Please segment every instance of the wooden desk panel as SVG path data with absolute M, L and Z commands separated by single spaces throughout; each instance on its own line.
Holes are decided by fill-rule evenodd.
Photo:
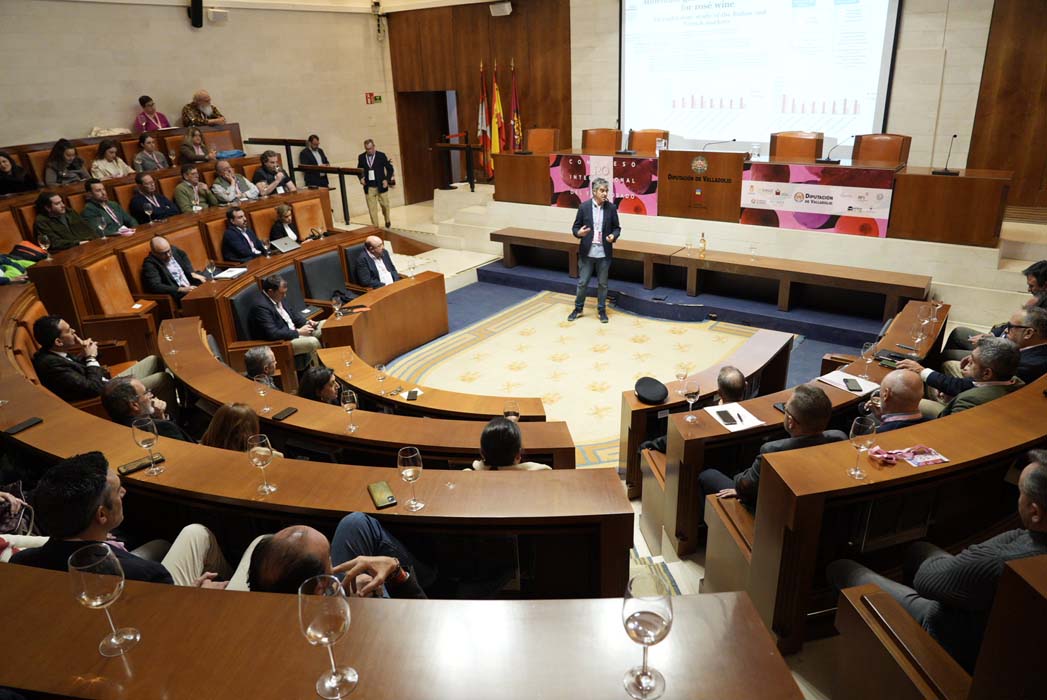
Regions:
M 526 155 L 507 153 L 493 155 L 496 176 L 494 197 L 495 201 L 524 203 L 551 207 L 552 199 L 552 182 L 549 175 L 550 159 L 549 154 L 532 154 Z
M 887 237 L 989 247 L 997 247 L 1012 175 L 1012 171 L 961 169 L 959 176 L 943 176 L 933 175 L 930 168 L 906 167 L 896 175 Z

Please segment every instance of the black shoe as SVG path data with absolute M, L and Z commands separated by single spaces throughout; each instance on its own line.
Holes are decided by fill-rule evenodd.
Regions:
M 391 222 L 387 221 L 385 223 L 385 228 L 390 228 L 392 227 Z
M 570 315 L 568 316 L 567 321 L 572 322 L 582 315 L 582 310 L 577 310 L 572 311 Z
M 601 323 L 607 324 L 609 321 L 609 319 L 605 311 L 600 311 L 599 314 L 599 319 Z

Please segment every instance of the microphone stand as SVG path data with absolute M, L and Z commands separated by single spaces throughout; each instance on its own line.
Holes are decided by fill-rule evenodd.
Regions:
M 951 156 L 951 151 L 954 143 L 958 135 L 953 133 L 949 146 L 945 167 L 939 170 L 932 170 L 932 175 L 959 176 L 959 170 L 950 170 L 948 166 Z

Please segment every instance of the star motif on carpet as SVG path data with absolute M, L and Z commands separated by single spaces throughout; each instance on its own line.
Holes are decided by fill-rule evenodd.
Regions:
M 514 361 L 506 366 L 509 371 L 518 372 L 523 370 L 527 368 L 527 363 L 522 361 Z
M 536 331 L 533 327 L 529 327 L 520 330 L 518 335 L 525 336 L 529 336 L 534 335 Z
M 476 361 L 481 361 L 487 357 L 488 357 L 488 353 L 476 352 L 470 358 Z
M 643 344 L 648 343 L 649 337 L 641 334 L 642 335 L 636 335 L 631 337 L 630 341 L 636 344 Z
M 459 375 L 458 379 L 463 382 L 468 383 L 474 382 L 481 376 L 479 372 L 470 371 Z
M 679 343 L 674 344 L 674 349 L 679 352 L 684 353 L 682 352 L 687 352 L 691 349 L 691 344 Z
M 603 361 L 594 363 L 593 368 L 598 372 L 602 372 L 606 370 L 609 364 L 610 363 Z
M 572 340 L 569 336 L 560 335 L 558 339 L 559 344 L 566 344 Z
M 515 392 L 522 384 L 519 382 L 506 381 L 508 382 L 503 383 L 501 387 L 502 392 L 507 394 L 511 394 Z
M 632 353 L 632 359 L 641 362 L 645 362 L 651 358 L 651 353 L 638 353 Z
M 549 375 L 549 379 L 553 381 L 558 381 L 562 379 L 565 375 L 565 373 L 559 370 L 555 370 Z
M 591 347 L 590 351 L 594 353 L 606 353 L 609 349 L 609 345 L 605 344 L 599 344 Z
M 549 359 L 554 362 L 561 363 L 566 361 L 570 359 L 570 355 L 566 353 L 557 353 L 550 356 Z
M 530 348 L 530 346 L 525 344 L 520 344 L 516 346 L 515 347 L 515 351 L 518 352 L 522 353 L 527 352 Z
M 721 344 L 727 342 L 728 338 L 723 335 L 718 334 L 714 334 L 712 338 L 713 342 Z
M 683 335 L 687 333 L 687 329 L 682 327 L 673 327 L 668 332 L 674 335 Z
M 565 320 L 566 321 L 562 321 L 557 325 L 562 328 L 568 328 L 573 326 L 573 323 Z
M 610 386 L 607 382 L 592 382 L 587 387 L 589 391 L 599 393 L 606 391 Z
M 693 362 L 685 361 L 686 362 L 681 362 L 675 365 L 675 369 L 681 372 L 685 372 L 689 375 L 693 370 L 695 366 Z
M 592 406 L 587 412 L 588 415 L 597 418 L 602 418 L 606 416 L 611 412 L 611 408 L 607 406 Z
M 553 392 L 546 394 L 541 397 L 543 403 L 547 405 L 555 404 L 561 400 L 561 394 Z

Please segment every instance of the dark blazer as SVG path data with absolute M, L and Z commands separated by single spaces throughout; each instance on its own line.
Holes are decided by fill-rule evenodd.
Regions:
M 275 240 L 281 238 L 287 237 L 283 222 L 278 220 L 272 224 L 269 234 L 269 240 Z M 299 242 L 303 239 L 295 224 L 291 223 L 289 225 L 291 229 L 298 237 Z
M 738 496 L 748 508 L 753 509 L 757 500 L 761 466 L 761 456 L 775 452 L 792 450 L 847 440 L 849 436 L 838 430 L 828 430 L 818 434 L 796 437 L 792 437 L 766 442 L 761 446 L 759 454 L 755 459 L 751 467 L 741 472 L 734 477 L 735 486 Z
M 166 294 L 174 297 L 179 303 L 186 293 L 179 291 L 178 285 L 164 263 L 150 254 L 145 258 L 141 272 L 142 286 L 146 293 L 157 294 Z M 174 259 L 182 269 L 191 286 L 197 286 L 201 283 L 192 276 L 193 271 L 191 262 L 184 251 L 172 245 L 171 250 Z
M 166 437 L 176 440 L 193 443 L 197 442 L 182 430 L 175 422 L 167 419 L 154 418 L 154 422 L 159 436 Z M 130 417 L 125 421 L 113 421 L 131 428 L 135 417 Z
M 129 205 L 129 212 L 138 222 L 158 221 L 179 215 L 181 213 L 177 206 L 162 193 L 158 189 L 154 197 L 161 207 L 155 208 L 151 217 L 145 214 L 144 207 L 149 201 L 144 195 L 136 191 Z
M 0 174 L 0 195 L 30 191 L 38 188 L 34 172 L 25 169 L 13 162 L 12 163 L 13 169 L 8 175 Z
M 228 261 L 242 263 L 261 256 L 264 250 L 262 245 L 256 234 L 249 227 L 246 231 L 254 246 L 260 253 L 254 254 L 239 229 L 229 225 L 223 234 L 222 247 L 223 258 Z
M 1020 363 L 1015 374 L 1027 384 L 1032 382 L 1047 373 L 1047 344 L 1026 348 L 1020 352 Z
M 209 148 L 207 145 L 203 145 L 204 154 L 196 154 L 194 147 L 190 144 L 182 143 L 179 148 L 179 164 L 208 162 Z
M 880 433 L 895 430 L 926 422 L 927 418 L 923 417 L 907 420 L 893 421 L 879 424 L 877 427 L 875 432 Z
M 591 199 L 580 204 L 572 229 L 572 233 L 576 238 L 580 238 L 579 254 L 586 257 L 592 245 L 594 234 L 593 228 L 593 215 Z M 617 210 L 614 204 L 608 199 L 602 207 L 603 213 L 603 246 L 606 257 L 611 260 L 613 244 L 620 238 L 621 230 Z M 579 235 L 580 229 L 586 226 L 590 228 L 589 233 L 584 236 Z M 614 241 L 609 241 L 607 237 L 613 237 Z
M 369 252 L 364 248 L 358 257 L 354 274 L 356 283 L 367 288 L 376 288 L 384 286 L 379 276 L 377 267 Z M 393 281 L 398 281 L 400 277 L 393 264 L 388 250 L 383 250 L 382 258 L 386 268 L 391 274 Z
M 286 323 L 276 310 L 275 306 L 265 294 L 261 294 L 257 304 L 250 309 L 248 320 L 248 327 L 252 340 L 292 340 L 299 337 L 297 330 L 288 328 Z M 292 309 L 288 309 L 285 304 L 284 308 L 288 313 L 296 329 L 305 325 L 307 320 L 302 314 Z
M 316 162 L 312 151 L 307 147 L 300 152 L 299 161 L 300 165 L 328 165 L 329 161 L 322 148 L 318 149 L 321 162 Z M 329 187 L 329 182 L 327 174 L 303 171 L 306 187 Z
M 370 169 L 367 164 L 367 152 L 361 153 L 358 157 L 357 167 L 363 170 L 362 175 L 364 189 L 366 194 L 369 187 L 376 187 L 379 193 L 383 193 L 387 191 L 387 187 L 383 188 L 382 183 L 383 180 L 393 183 L 394 170 L 386 155 L 380 151 L 376 151 L 373 163 L 373 168 L 375 172 L 375 180 L 372 182 L 368 180 L 368 170 Z
M 33 365 L 39 380 L 48 389 L 66 401 L 76 401 L 100 396 L 108 375 L 105 369 L 97 365 L 88 366 L 82 356 L 70 356 L 65 358 L 51 351 L 42 349 L 36 352 L 33 357 Z

